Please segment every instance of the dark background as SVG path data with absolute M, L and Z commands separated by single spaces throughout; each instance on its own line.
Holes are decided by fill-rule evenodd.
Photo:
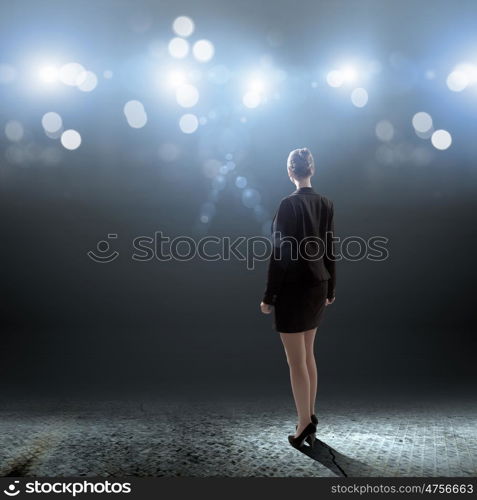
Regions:
M 389 392 L 466 390 L 476 380 L 475 355 L 475 255 L 477 87 L 454 94 L 445 85 L 446 76 L 458 62 L 477 56 L 477 4 L 472 1 L 299 1 L 206 1 L 186 2 L 66 1 L 4 2 L 0 8 L 1 60 L 18 68 L 17 82 L 1 86 L 0 126 L 13 119 L 22 121 L 26 133 L 17 147 L 26 154 L 12 163 L 9 139 L 1 134 L 0 183 L 2 330 L 0 357 L 0 388 L 9 398 L 36 395 L 123 397 L 146 393 L 184 397 L 189 394 L 258 394 L 289 391 L 287 367 L 282 347 L 269 317 L 261 316 L 258 307 L 265 283 L 266 263 L 258 263 L 254 272 L 238 261 L 136 262 L 131 259 L 133 237 L 161 231 L 168 236 L 216 236 L 262 235 L 280 199 L 293 190 L 284 170 L 289 151 L 306 145 L 314 153 L 317 166 L 314 188 L 334 200 L 337 233 L 340 237 L 381 235 L 389 238 L 389 260 L 348 262 L 338 264 L 337 301 L 328 311 L 317 337 L 316 350 L 323 392 Z M 186 14 L 196 21 L 196 37 L 205 37 L 215 42 L 215 61 L 234 70 L 229 86 L 203 89 L 198 114 L 217 109 L 219 117 L 189 136 L 181 133 L 176 122 L 182 112 L 174 101 L 153 88 L 154 60 L 148 55 L 147 44 L 156 39 L 168 42 L 174 17 Z M 69 89 L 57 93 L 39 91 L 29 72 L 33 59 L 51 53 L 63 61 L 78 60 L 98 73 L 99 85 L 91 94 Z M 323 75 L 345 56 L 379 60 L 383 69 L 369 85 L 370 103 L 363 109 L 354 108 L 341 90 L 328 87 Z M 240 78 L 265 54 L 288 73 L 280 98 L 254 110 L 241 109 Z M 69 152 L 43 134 L 41 116 L 52 109 L 60 113 L 68 126 L 81 131 L 82 146 Z M 452 132 L 453 145 L 441 152 L 415 135 L 410 121 L 415 112 L 424 110 L 432 115 L 437 126 Z M 238 162 L 235 171 L 227 176 L 224 188 L 214 192 L 213 179 L 204 175 L 203 163 L 212 157 L 222 162 L 229 151 Z M 384 118 L 394 123 L 393 159 L 383 164 L 379 158 L 375 124 Z M 85 254 L 109 233 L 119 234 L 112 244 L 121 254 L 113 263 L 97 264 Z M 125 101 L 141 99 L 148 113 L 148 124 L 142 129 L 130 129 L 121 110 Z M 241 174 L 260 195 L 261 216 L 243 204 L 234 177 Z M 157 152 L 161 144 L 173 142 L 181 153 L 174 161 L 164 161 Z M 206 226 L 198 221 L 202 204 L 212 199 L 216 214 Z M 38 160 L 38 153 L 46 147 L 57 147 L 59 161 L 51 165 Z M 428 160 L 424 165 L 412 161 L 412 150 L 425 147 Z M 267 42 L 269 33 L 279 34 L 280 45 Z M 100 77 L 105 68 L 114 71 L 111 81 Z M 436 73 L 434 80 L 423 77 L 430 68 Z

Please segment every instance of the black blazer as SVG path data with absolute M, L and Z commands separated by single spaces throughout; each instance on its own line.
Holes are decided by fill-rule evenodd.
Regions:
M 298 189 L 282 200 L 272 223 L 272 234 L 273 250 L 269 262 L 267 284 L 263 299 L 263 303 L 274 304 L 277 296 L 282 288 L 288 285 L 313 284 L 328 279 L 328 298 L 332 299 L 335 295 L 336 276 L 332 237 L 334 233 L 333 204 L 330 200 L 314 191 L 310 186 Z

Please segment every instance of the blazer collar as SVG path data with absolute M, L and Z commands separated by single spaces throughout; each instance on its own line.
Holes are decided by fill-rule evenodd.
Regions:
M 314 189 L 311 187 L 302 187 L 297 189 L 294 191 L 294 195 L 295 194 L 311 193 L 315 193 Z

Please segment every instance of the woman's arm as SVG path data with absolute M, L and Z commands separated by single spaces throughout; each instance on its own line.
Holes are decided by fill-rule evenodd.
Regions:
M 333 240 L 335 228 L 334 225 L 334 207 L 332 202 L 328 221 L 328 227 L 326 235 L 326 249 L 324 259 L 324 263 L 331 277 L 329 281 L 328 292 L 327 297 L 331 304 L 334 299 L 335 295 L 336 279 L 336 265 L 333 248 Z
M 284 277 L 291 259 L 293 250 L 296 245 L 296 217 L 294 208 L 292 203 L 288 198 L 284 198 L 281 202 L 273 223 L 272 241 L 273 245 L 272 254 L 269 261 L 267 281 L 266 289 L 262 301 L 264 304 L 273 305 L 282 285 Z

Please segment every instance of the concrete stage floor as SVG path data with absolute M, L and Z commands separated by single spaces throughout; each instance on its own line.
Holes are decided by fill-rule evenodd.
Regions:
M 477 434 L 476 429 L 477 403 L 468 400 L 456 401 L 370 403 L 325 400 L 317 411 L 320 421 L 317 435 L 319 440 L 313 449 L 295 450 L 287 443 L 287 435 L 293 432 L 295 421 L 293 402 L 289 396 L 257 400 L 205 402 L 195 399 L 177 401 L 97 402 L 82 403 L 65 401 L 19 402 L 2 403 L 0 407 L 0 476 L 273 476 L 350 476 L 477 476 Z

